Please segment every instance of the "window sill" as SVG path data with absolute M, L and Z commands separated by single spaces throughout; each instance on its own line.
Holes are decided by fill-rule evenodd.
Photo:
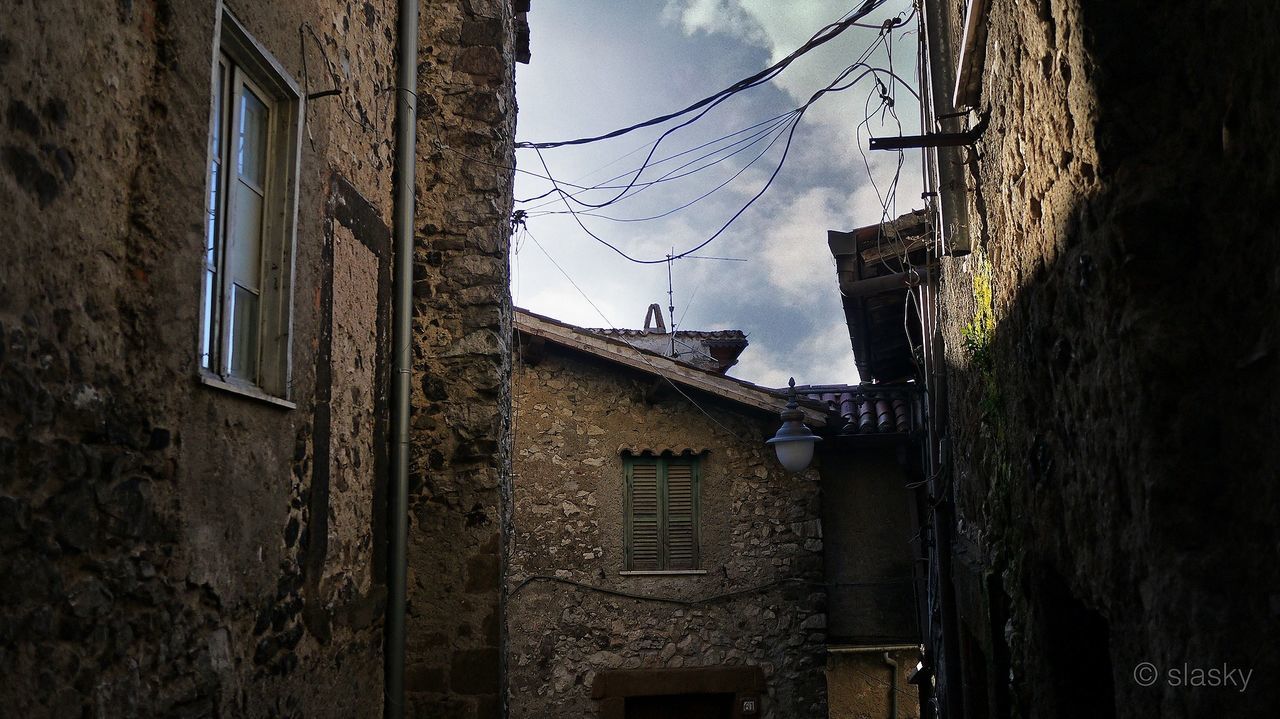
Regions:
M 622 576 L 670 576 L 693 575 L 703 575 L 707 574 L 707 570 L 703 569 L 695 569 L 691 570 L 625 570 L 618 572 Z
M 198 375 L 199 382 L 203 385 L 262 402 L 284 409 L 292 410 L 298 408 L 295 402 L 270 395 L 255 387 L 230 382 L 211 374 L 202 373 Z

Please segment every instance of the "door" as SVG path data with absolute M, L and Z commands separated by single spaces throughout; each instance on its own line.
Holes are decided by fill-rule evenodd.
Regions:
M 689 694 L 628 697 L 625 703 L 625 719 L 732 719 L 734 694 L 730 693 L 718 693 L 716 694 Z

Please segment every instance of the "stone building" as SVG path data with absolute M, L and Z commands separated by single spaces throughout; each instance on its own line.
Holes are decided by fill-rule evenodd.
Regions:
M 829 718 L 892 717 L 911 719 L 919 716 L 918 694 L 909 681 L 919 662 L 921 636 L 915 599 L 921 576 L 916 569 L 917 496 L 908 488 L 922 479 L 917 451 L 921 424 L 919 392 L 912 385 L 797 386 L 804 395 L 828 405 L 828 423 L 815 458 L 821 481 L 821 511 L 827 603 L 825 672 Z
M 589 328 L 590 333 L 616 338 L 633 347 L 668 356 L 695 367 L 723 374 L 737 364 L 737 359 L 748 344 L 746 336 L 741 330 L 692 331 L 666 327 L 661 308 L 657 303 L 650 305 L 646 313 L 644 328 L 639 330 L 620 328 Z
M 826 438 L 816 467 L 795 475 L 783 469 L 764 442 L 777 431 L 785 395 L 723 375 L 747 343 L 740 332 L 693 333 L 673 338 L 652 306 L 646 330 L 583 329 L 517 309 L 515 325 L 518 339 L 513 379 L 515 509 L 508 606 L 511 716 L 664 717 L 826 717 L 843 717 L 883 714 L 901 693 L 901 717 L 915 716 L 907 675 L 917 662 L 919 635 L 913 609 L 908 476 L 896 448 L 915 428 L 913 396 L 840 386 L 799 388 L 806 422 Z M 879 399 L 888 414 L 864 423 Z M 713 364 L 708 358 L 731 342 L 735 349 Z
M 921 685 L 936 695 L 936 712 L 942 717 L 1270 717 L 1280 703 L 1275 676 L 1280 625 L 1275 437 L 1280 429 L 1280 311 L 1280 244 L 1270 209 L 1280 195 L 1277 38 L 1261 29 L 1280 27 L 1280 8 L 1271 2 L 1210 3 L 1059 0 L 1015 3 L 930 0 L 924 3 L 926 135 L 914 143 L 928 147 L 937 215 L 929 251 L 937 267 L 924 264 L 922 356 L 931 399 L 928 499 L 934 508 L 929 525 L 928 652 Z
M 390 328 L 397 18 L 396 4 L 315 0 L 156 2 L 18 3 L 6 7 L 0 27 L 1 203 L 8 222 L 0 265 L 0 546 L 0 704 L 14 717 L 376 716 L 384 703 L 384 625 L 387 596 Z M 513 70 L 520 9 L 500 0 L 421 3 L 418 54 L 412 526 L 410 586 L 410 688 L 416 716 L 498 716 L 501 710 L 499 584 L 492 566 L 501 565 L 510 318 L 506 263 L 514 119 Z
M 821 670 L 826 626 L 818 473 L 791 475 L 781 468 L 764 442 L 777 428 L 782 399 L 773 392 L 630 345 L 619 333 L 601 334 L 517 310 L 516 325 L 519 341 L 513 374 L 515 524 L 509 577 L 510 691 L 511 717 L 759 716 L 770 717 L 814 716 L 826 711 Z M 826 412 L 808 407 L 810 426 L 824 424 Z

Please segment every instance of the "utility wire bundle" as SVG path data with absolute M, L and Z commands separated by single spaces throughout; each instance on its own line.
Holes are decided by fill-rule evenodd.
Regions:
M 865 62 L 881 43 L 887 44 L 891 31 L 905 24 L 911 18 L 894 17 L 877 26 L 858 22 L 888 0 L 866 0 L 860 7 L 842 19 L 819 30 L 807 42 L 776 63 L 682 109 L 599 135 L 552 142 L 518 142 L 515 148 L 535 151 L 544 173 L 516 170 L 551 182 L 551 188 L 535 196 L 517 199 L 520 221 L 552 214 L 569 214 L 586 234 L 631 262 L 642 264 L 659 264 L 691 255 L 717 239 L 772 185 L 786 161 L 797 128 L 806 111 L 826 94 L 845 91 L 869 76 L 875 80 L 881 102 L 892 113 L 891 89 L 899 85 L 916 92 L 889 68 L 875 67 Z M 745 91 L 771 81 L 797 59 L 823 45 L 854 26 L 880 29 L 879 38 L 856 60 L 800 106 L 730 134 L 659 159 L 654 159 L 662 143 L 675 133 L 697 122 L 720 104 Z M 636 258 L 587 227 L 582 218 L 591 217 L 614 222 L 639 222 L 659 219 L 689 207 L 730 184 L 767 155 L 781 141 L 783 145 L 780 159 L 761 187 L 708 238 L 680 252 L 653 259 Z M 563 182 L 553 177 L 542 151 L 596 143 L 676 120 L 682 120 L 664 131 L 657 139 L 629 154 L 649 149 L 640 167 L 589 186 Z M 705 192 L 662 212 L 639 217 L 621 217 L 601 211 L 659 185 L 692 176 L 746 152 L 754 155 L 740 168 Z M 645 171 L 683 159 L 688 158 L 652 179 L 642 179 Z M 896 174 L 887 194 L 877 191 L 888 214 L 897 180 Z M 602 201 L 590 201 L 587 194 L 600 191 L 617 191 Z M 545 209 L 554 204 L 563 204 L 564 210 Z M 857 131 L 870 122 L 872 110 Z

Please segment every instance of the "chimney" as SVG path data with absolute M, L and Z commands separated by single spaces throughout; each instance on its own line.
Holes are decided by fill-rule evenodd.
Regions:
M 667 332 L 663 317 L 662 310 L 659 304 L 653 303 L 648 308 L 645 319 L 644 326 L 645 333 L 650 334 L 666 334 Z

